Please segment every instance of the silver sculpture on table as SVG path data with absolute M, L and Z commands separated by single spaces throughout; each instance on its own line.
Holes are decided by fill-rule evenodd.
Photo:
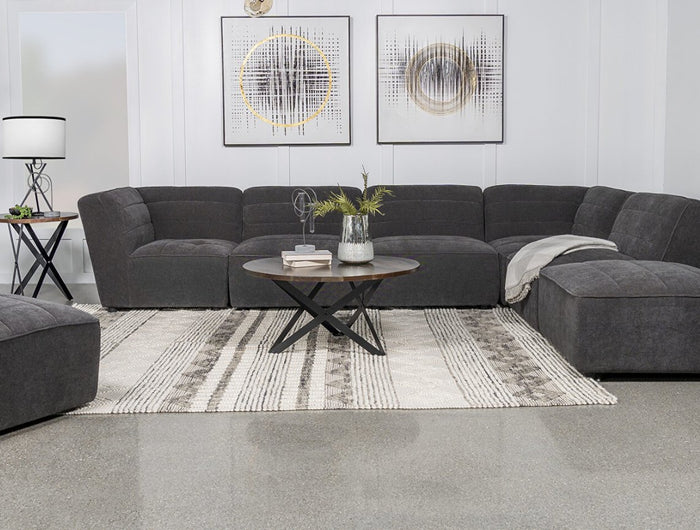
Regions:
M 294 211 L 302 225 L 302 231 L 303 245 L 295 245 L 295 252 L 300 252 L 310 253 L 315 251 L 315 245 L 306 243 L 306 228 L 308 223 L 309 233 L 313 234 L 315 230 L 314 219 L 314 211 L 315 205 L 318 201 L 317 196 L 313 189 L 309 188 L 296 188 L 292 193 L 292 202 Z

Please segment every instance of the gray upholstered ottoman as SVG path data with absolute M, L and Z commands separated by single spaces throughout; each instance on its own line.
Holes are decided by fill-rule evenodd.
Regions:
M 71 307 L 20 296 L 0 295 L 0 431 L 44 417 L 74 408 L 92 400 L 96 396 L 100 351 L 100 327 L 96 318 L 82 311 Z
M 657 261 L 609 261 L 605 260 L 552 266 L 543 269 L 539 281 L 539 329 L 576 368 L 585 373 L 698 373 L 700 369 L 700 269 L 688 265 Z

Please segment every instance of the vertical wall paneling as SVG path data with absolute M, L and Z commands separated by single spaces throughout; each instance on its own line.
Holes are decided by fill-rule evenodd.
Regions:
M 586 56 L 588 48 L 587 15 L 588 0 L 571 0 L 564 2 L 553 0 L 500 0 L 498 6 L 506 18 L 505 55 L 505 142 L 498 146 L 498 183 L 566 184 L 577 185 L 584 183 L 584 159 L 586 104 Z
M 657 192 L 663 192 L 664 186 L 666 123 L 666 92 L 667 80 L 666 76 L 667 68 L 668 18 L 669 0 L 656 0 L 655 52 L 653 70 L 658 74 L 653 76 L 654 92 L 653 117 L 653 157 L 652 180 L 652 189 Z
M 172 64 L 170 0 L 151 0 L 138 2 L 139 93 L 141 116 L 141 179 L 143 185 L 173 184 L 173 152 L 174 148 L 173 131 L 173 73 Z
M 291 185 L 291 175 L 290 152 L 290 146 L 278 146 L 276 150 L 277 160 L 277 165 L 276 180 L 274 184 L 286 186 L 287 185 Z
M 601 40 L 599 173 L 599 184 L 641 191 L 654 191 L 655 125 L 654 115 L 656 90 L 656 79 L 665 73 L 655 71 L 657 40 L 657 11 L 656 0 L 618 0 L 614 2 L 601 1 Z
M 497 172 L 498 170 L 497 163 L 497 151 L 498 147 L 496 144 L 482 145 L 482 179 L 480 185 L 483 189 L 484 188 L 498 184 Z
M 601 0 L 589 0 L 588 5 L 587 27 L 588 41 L 586 60 L 587 66 L 586 87 L 585 142 L 585 152 L 584 185 L 589 186 L 598 185 L 599 132 L 600 86 L 601 5 Z
M 700 33 L 697 28 L 697 22 L 700 18 L 700 3 L 696 0 L 672 0 L 668 6 L 668 30 L 667 53 L 665 151 L 664 192 L 685 195 L 700 199 L 700 97 L 700 70 L 691 63 L 700 48 Z
M 137 1 L 133 0 L 125 10 L 127 21 L 127 101 L 128 123 L 129 163 L 129 185 L 138 186 L 142 184 L 141 165 L 141 112 L 139 90 L 139 63 L 138 30 L 137 20 L 138 18 Z
M 394 172 L 394 146 L 390 144 L 384 144 L 380 146 L 381 153 L 379 177 L 379 182 L 386 185 L 392 184 L 396 184 Z
M 186 166 L 186 138 L 184 76 L 184 69 L 183 0 L 170 0 L 170 14 L 171 18 L 170 31 L 172 56 L 171 61 L 172 83 L 172 121 L 173 155 L 173 184 L 178 185 L 187 185 Z

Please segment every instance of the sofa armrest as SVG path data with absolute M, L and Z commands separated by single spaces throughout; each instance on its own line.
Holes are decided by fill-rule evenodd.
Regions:
M 129 305 L 129 256 L 139 247 L 154 240 L 154 231 L 149 212 L 139 192 L 135 188 L 125 187 L 84 196 L 77 202 L 82 221 L 89 250 L 101 303 L 108 307 L 125 307 Z

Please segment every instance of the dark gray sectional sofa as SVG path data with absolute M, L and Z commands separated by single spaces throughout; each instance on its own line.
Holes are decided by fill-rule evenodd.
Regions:
M 629 192 L 605 187 L 502 185 L 485 188 L 457 185 L 408 185 L 391 187 L 396 196 L 386 201 L 383 216 L 372 217 L 371 228 L 376 254 L 412 257 L 422 263 L 420 272 L 383 283 L 371 303 L 383 307 L 444 306 L 493 306 L 503 301 L 504 270 L 515 253 L 527 243 L 551 235 L 570 233 L 612 239 L 620 250 L 585 250 L 559 257 L 543 270 L 527 299 L 513 306 L 528 322 L 543 333 L 578 369 L 590 373 L 638 372 L 699 373 L 700 367 L 700 201 L 671 195 Z M 301 242 L 300 225 L 291 207 L 291 187 L 276 186 L 241 189 L 218 187 L 164 187 L 122 188 L 84 196 L 79 205 L 102 305 L 114 308 L 155 307 L 268 307 L 293 306 L 293 302 L 270 282 L 246 275 L 240 266 L 248 260 L 275 255 Z M 333 216 L 317 220 L 316 233 L 307 237 L 319 247 L 336 252 L 342 219 Z M 315 187 L 320 199 L 335 188 Z M 361 190 L 344 188 L 352 196 Z M 338 294 L 328 289 L 326 300 Z

